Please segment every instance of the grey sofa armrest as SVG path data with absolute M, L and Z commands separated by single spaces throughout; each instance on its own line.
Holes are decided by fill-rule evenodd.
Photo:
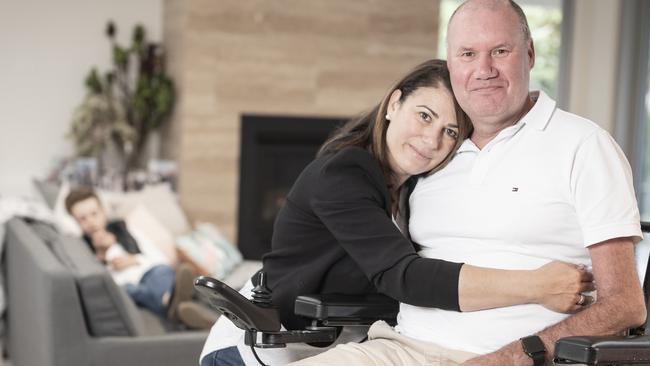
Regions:
M 199 362 L 199 356 L 208 333 L 202 332 L 177 332 L 164 335 L 139 337 L 104 337 L 95 339 L 90 346 L 93 350 L 93 358 L 89 364 L 97 366 L 111 366 L 116 365 L 127 366 L 160 365 L 196 366 Z
M 110 365 L 197 365 L 202 346 L 207 336 L 207 332 L 179 332 L 151 336 L 139 332 L 132 336 L 116 336 L 94 337 L 90 335 L 79 293 L 79 289 L 74 273 L 60 262 L 39 236 L 22 220 L 12 218 L 7 225 L 6 260 L 9 301 L 8 315 L 9 321 L 9 354 L 13 365 L 65 366 Z
M 69 344 L 83 346 L 87 336 L 83 314 L 73 276 L 63 265 L 59 263 L 41 240 L 22 220 L 12 219 L 7 223 L 6 254 L 7 275 L 9 334 L 9 350 L 13 365 L 39 365 L 66 364 L 75 365 L 73 358 L 61 348 Z

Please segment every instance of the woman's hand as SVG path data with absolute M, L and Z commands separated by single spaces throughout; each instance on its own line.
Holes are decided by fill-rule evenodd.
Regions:
M 595 285 L 593 281 L 593 275 L 586 269 L 584 265 L 578 265 L 557 261 L 553 261 L 533 271 L 533 282 L 530 289 L 536 292 L 533 296 L 536 300 L 536 302 L 550 310 L 563 313 L 574 313 L 580 311 L 593 302 L 593 297 L 581 294 L 595 290 Z
M 553 261 L 543 266 L 533 270 L 503 270 L 480 267 L 464 264 L 461 268 L 459 279 L 459 304 L 460 310 L 466 312 L 524 304 L 539 304 L 553 311 L 565 313 L 575 313 L 593 302 L 592 297 L 581 294 L 594 290 L 593 275 L 582 266 L 557 261 Z

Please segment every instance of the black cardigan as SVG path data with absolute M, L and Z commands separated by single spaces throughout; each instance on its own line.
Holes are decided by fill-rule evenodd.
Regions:
M 272 240 L 272 251 L 263 257 L 263 269 L 266 273 L 274 304 L 279 307 L 281 322 L 289 329 L 302 329 L 308 322 L 293 314 L 295 298 L 300 295 L 322 293 L 362 294 L 380 292 L 402 302 L 418 306 L 434 307 L 458 311 L 458 281 L 461 264 L 420 257 L 412 244 L 392 222 L 388 189 L 378 162 L 367 150 L 357 147 L 348 147 L 338 152 L 321 156 L 308 165 L 297 179 L 276 219 Z

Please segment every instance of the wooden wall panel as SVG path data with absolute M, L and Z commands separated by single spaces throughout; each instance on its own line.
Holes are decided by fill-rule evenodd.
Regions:
M 191 219 L 210 221 L 219 226 L 230 239 L 236 241 L 239 164 L 239 122 L 242 113 L 281 115 L 332 116 L 351 116 L 367 109 L 381 98 L 393 81 L 413 66 L 435 54 L 437 36 L 438 0 L 319 0 L 165 0 L 164 11 L 165 42 L 169 69 L 177 83 L 179 101 L 173 119 L 164 136 L 164 156 L 175 158 L 179 163 L 179 191 L 181 202 Z

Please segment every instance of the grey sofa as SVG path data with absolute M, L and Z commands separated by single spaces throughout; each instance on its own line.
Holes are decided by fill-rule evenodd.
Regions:
M 208 332 L 186 331 L 170 331 L 153 315 L 143 310 L 137 309 L 126 293 L 115 284 L 104 267 L 96 262 L 81 240 L 62 236 L 43 224 L 29 223 L 21 219 L 12 219 L 6 225 L 5 262 L 8 297 L 8 352 L 13 366 L 158 365 L 197 365 L 200 352 Z

